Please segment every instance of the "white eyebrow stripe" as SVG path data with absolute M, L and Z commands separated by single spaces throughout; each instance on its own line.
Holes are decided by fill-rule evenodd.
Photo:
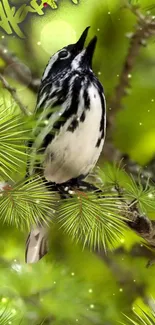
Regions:
M 52 56 L 49 61 L 45 69 L 42 77 L 42 81 L 47 77 L 53 65 L 56 61 L 58 58 L 58 52 Z

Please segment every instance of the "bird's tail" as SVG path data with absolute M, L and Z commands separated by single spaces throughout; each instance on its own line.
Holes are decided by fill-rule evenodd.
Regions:
M 35 263 L 39 261 L 47 252 L 48 251 L 47 238 L 47 230 L 46 228 L 42 226 L 35 227 L 37 228 L 32 229 L 28 236 L 26 243 L 26 247 L 25 258 L 26 263 Z

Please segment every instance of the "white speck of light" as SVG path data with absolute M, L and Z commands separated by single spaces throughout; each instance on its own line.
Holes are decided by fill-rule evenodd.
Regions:
M 11 320 L 10 322 L 9 320 L 8 324 L 12 324 Z
M 72 271 L 71 276 L 74 276 L 76 274 L 73 272 Z
M 119 74 L 117 74 L 117 77 L 119 77 Z
M 155 19 L 155 16 L 152 16 L 152 19 Z
M 62 114 L 60 111 L 58 115 L 61 116 Z
M 123 292 L 123 289 L 121 288 L 118 290 L 121 292 Z
M 36 203 L 39 204 L 40 202 L 40 200 L 36 200 Z
M 37 45 L 41 45 L 41 42 L 39 41 L 38 40 Z
M 6 303 L 8 299 L 5 297 L 4 296 L 1 300 L 2 303 Z
M 48 125 L 49 123 L 48 119 L 47 121 L 46 119 L 44 122 L 45 125 Z
M 120 241 L 122 243 L 124 243 L 125 239 L 123 238 L 121 238 Z
M 93 309 L 94 309 L 94 304 L 90 304 L 90 308 Z
M 151 99 L 151 102 L 154 102 L 154 99 Z
M 6 49 L 4 49 L 3 53 L 7 53 L 9 51 Z
M 77 120 L 78 121 L 81 119 L 78 117 Z
M 113 293 L 113 296 L 115 296 L 115 293 Z
M 90 293 L 94 292 L 93 291 L 91 288 L 87 291 Z
M 143 244 L 141 244 L 140 247 L 143 247 Z
M 150 112 L 150 110 L 147 111 Z
M 76 319 L 76 322 L 78 322 L 78 319 Z
M 101 75 L 101 72 L 99 70 L 98 75 Z
M 68 191 L 69 187 L 65 187 L 65 189 L 63 190 Z
M 149 193 L 148 196 L 149 198 L 153 198 L 155 196 L 151 193 Z
M 3 39 L 6 37 L 3 35 L 0 37 Z
M 139 122 L 139 125 L 142 126 L 142 122 Z
M 52 282 L 55 284 L 56 284 L 56 281 Z
M 122 261 L 124 261 L 124 258 L 122 258 Z
M 108 14 L 109 15 L 112 13 L 109 11 Z
M 135 278 L 133 281 L 134 282 L 136 282 Z
M 131 74 L 128 74 L 128 75 L 129 80 L 132 76 Z
M 113 109 L 111 108 L 110 106 L 109 110 Z
M 99 27 L 97 30 L 98 31 L 100 31 Z

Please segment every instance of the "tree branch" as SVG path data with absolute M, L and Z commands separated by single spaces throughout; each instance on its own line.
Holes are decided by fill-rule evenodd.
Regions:
M 155 22 L 152 17 L 153 16 L 148 16 L 148 17 L 141 14 L 137 7 L 128 4 L 128 8 L 132 11 L 134 15 L 136 15 L 138 22 L 135 32 L 130 35 L 130 40 L 129 49 L 127 54 L 125 60 L 119 79 L 119 83 L 116 87 L 114 95 L 112 99 L 110 100 L 109 107 L 111 107 L 111 114 L 109 117 L 109 121 L 110 130 L 114 123 L 114 119 L 115 115 L 117 112 L 121 107 L 121 101 L 123 97 L 127 94 L 126 89 L 130 88 L 130 80 L 131 74 L 141 47 L 146 45 L 146 40 L 150 38 L 151 36 L 155 35 Z
M 148 216 L 144 215 L 142 215 L 138 208 L 137 203 L 137 201 L 129 203 L 127 201 L 123 195 L 124 189 L 122 188 L 117 184 L 116 183 L 115 189 L 121 202 L 122 200 L 122 208 L 120 205 L 120 215 L 126 218 L 125 224 L 129 225 L 127 226 L 133 230 L 142 238 L 150 245 L 148 246 L 155 248 L 155 220 L 150 220 Z M 70 190 L 77 191 L 77 190 L 82 192 L 91 191 L 96 191 L 100 196 L 101 190 L 92 184 L 86 183 L 88 182 L 79 181 L 78 184 L 71 184 L 71 186 L 68 185 L 68 193 L 70 193 Z M 65 188 L 64 191 L 65 195 L 67 194 Z M 60 189 L 63 190 L 63 188 Z
M 9 52 L 4 46 L 0 45 L 0 57 L 3 59 L 7 66 L 12 65 L 14 72 L 18 80 L 25 85 L 29 85 L 28 86 L 33 92 L 37 93 L 40 84 L 40 80 L 39 79 L 35 79 L 31 78 L 31 81 L 28 74 L 27 75 L 27 71 L 23 71 L 23 69 L 21 69 L 19 65 L 20 61 Z
M 14 100 L 17 104 L 21 110 L 25 115 L 29 115 L 29 113 L 27 109 L 23 104 L 19 98 L 16 92 L 16 89 L 10 86 L 9 84 L 1 74 L 0 75 L 0 80 L 2 81 L 3 87 L 9 91 Z

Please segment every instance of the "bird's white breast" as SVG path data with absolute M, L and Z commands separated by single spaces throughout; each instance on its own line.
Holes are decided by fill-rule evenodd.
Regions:
M 67 120 L 66 122 L 60 130 L 60 132 L 48 146 L 45 152 L 44 170 L 44 174 L 47 180 L 57 183 L 62 183 L 77 177 L 81 175 L 87 175 L 92 169 L 96 163 L 99 157 L 103 145 L 104 139 L 102 139 L 99 147 L 96 147 L 97 140 L 99 139 L 100 133 L 100 126 L 102 115 L 102 109 L 101 100 L 97 90 L 95 86 L 91 85 L 88 89 L 88 93 L 90 100 L 90 108 L 85 110 L 84 103 L 82 93 L 80 93 L 80 98 L 77 115 L 77 119 L 79 124 L 73 132 L 67 130 L 71 122 L 71 119 Z M 84 109 L 85 112 L 85 118 L 84 122 L 80 121 L 80 117 Z

